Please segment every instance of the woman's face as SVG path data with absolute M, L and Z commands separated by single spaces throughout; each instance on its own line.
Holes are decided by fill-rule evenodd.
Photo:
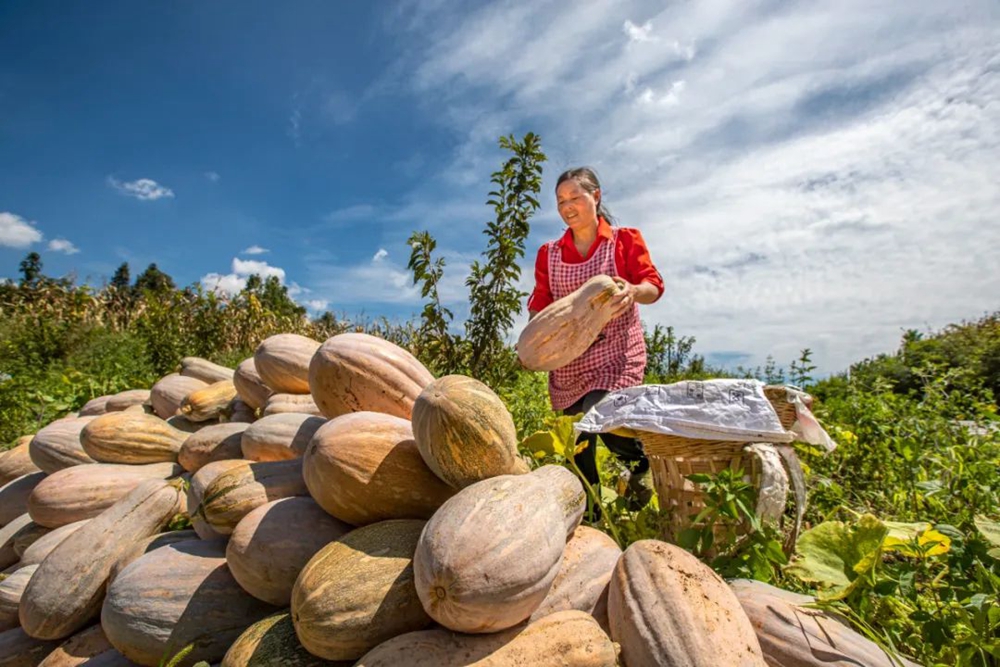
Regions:
M 585 189 L 576 181 L 571 178 L 558 185 L 556 190 L 557 206 L 561 217 L 569 228 L 575 231 L 584 229 L 597 224 L 597 205 L 599 201 L 600 194 L 599 190 L 592 194 Z

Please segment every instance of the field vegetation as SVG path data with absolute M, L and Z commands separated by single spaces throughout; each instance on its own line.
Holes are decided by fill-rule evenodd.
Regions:
M 817 398 L 816 414 L 839 447 L 830 455 L 808 445 L 796 445 L 806 475 L 809 497 L 804 530 L 794 545 L 786 545 L 795 507 L 789 507 L 784 526 L 759 523 L 752 513 L 756 491 L 738 472 L 696 477 L 708 496 L 704 530 L 684 534 L 682 545 L 705 558 L 726 577 L 751 577 L 817 595 L 821 607 L 837 610 L 869 638 L 929 665 L 1000 665 L 1000 418 L 1000 312 L 933 332 L 905 331 L 898 349 L 857 363 L 835 375 L 818 379 L 808 348 L 785 367 L 770 359 L 762 368 L 714 369 L 696 351 L 696 338 L 659 325 L 647 331 L 648 384 L 723 377 L 754 377 L 773 383 L 796 383 Z M 183 356 L 199 356 L 231 367 L 251 355 L 259 342 L 274 333 L 298 333 L 320 341 L 347 330 L 379 335 L 410 350 L 437 375 L 464 372 L 486 382 L 504 399 L 515 418 L 525 455 L 574 467 L 572 423 L 549 409 L 545 374 L 521 371 L 508 337 L 526 295 L 516 290 L 530 215 L 538 206 L 543 156 L 536 136 L 501 140 L 511 157 L 494 176 L 488 203 L 496 215 L 485 231 L 487 248 L 469 276 L 471 318 L 460 327 L 437 297 L 437 284 L 447 267 L 434 256 L 434 239 L 424 231 L 412 235 L 410 268 L 427 304 L 415 321 L 349 320 L 328 313 L 310 320 L 276 279 L 251 278 L 243 290 L 231 297 L 177 285 L 153 264 L 133 280 L 124 264 L 109 284 L 95 287 L 45 275 L 38 255 L 29 254 L 21 265 L 19 282 L 0 285 L 0 442 L 9 444 L 97 396 L 147 386 L 176 369 Z M 621 468 L 601 447 L 602 484 L 589 492 L 604 511 L 595 524 L 624 544 L 659 535 L 664 518 L 655 498 L 642 507 L 624 493 Z M 746 536 L 736 528 L 749 522 L 754 529 Z

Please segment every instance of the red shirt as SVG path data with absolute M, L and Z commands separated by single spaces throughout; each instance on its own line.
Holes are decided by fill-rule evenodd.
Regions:
M 619 228 L 615 254 L 615 266 L 619 275 L 630 283 L 637 285 L 644 281 L 656 286 L 661 296 L 664 290 L 664 284 L 661 276 L 653 264 L 647 247 L 640 231 L 632 228 Z M 540 247 L 535 263 L 535 288 L 528 301 L 528 311 L 540 311 L 554 301 L 549 287 L 548 268 L 548 242 Z M 572 232 L 569 228 L 557 242 L 561 252 L 562 261 L 569 264 L 580 264 L 592 256 L 600 243 L 613 238 L 612 227 L 604 218 L 598 218 L 597 237 L 585 256 L 581 256 L 573 241 Z

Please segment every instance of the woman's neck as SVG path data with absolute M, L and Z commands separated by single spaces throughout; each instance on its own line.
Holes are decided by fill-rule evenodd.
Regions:
M 597 224 L 589 225 L 581 229 L 573 229 L 573 237 L 574 243 L 581 256 L 585 257 L 587 252 L 597 238 Z

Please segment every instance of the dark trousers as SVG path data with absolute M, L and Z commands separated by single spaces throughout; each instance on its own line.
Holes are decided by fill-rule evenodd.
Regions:
M 643 474 L 649 469 L 649 462 L 636 439 L 603 432 L 600 436 L 607 448 L 627 464 L 637 464 L 629 467 L 633 469 L 633 474 Z M 596 461 L 597 434 L 584 434 L 578 437 L 577 444 L 585 440 L 589 443 L 588 447 L 574 457 L 574 462 L 581 471 L 588 482 L 594 485 L 599 482 L 599 478 Z M 605 390 L 595 390 L 588 393 L 574 404 L 562 412 L 566 415 L 573 415 L 587 412 L 609 392 Z

